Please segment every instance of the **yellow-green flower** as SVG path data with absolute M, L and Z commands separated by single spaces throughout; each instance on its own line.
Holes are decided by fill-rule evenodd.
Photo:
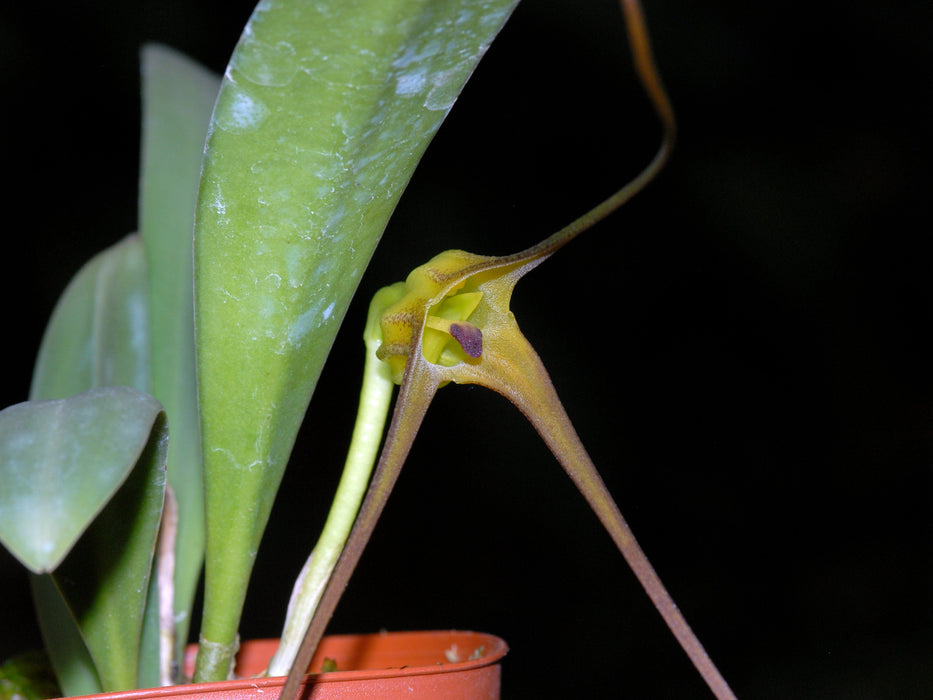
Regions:
M 381 341 L 375 356 L 388 365 L 392 380 L 400 386 L 390 427 L 379 461 L 352 532 L 322 599 L 283 692 L 283 700 L 289 700 L 309 659 L 380 515 L 436 390 L 449 382 L 482 385 L 504 395 L 526 415 L 594 510 L 667 624 L 716 697 L 722 699 L 735 697 L 685 620 L 642 551 L 575 432 L 539 357 L 520 330 L 509 305 L 517 281 L 565 244 L 627 201 L 655 176 L 665 162 L 674 142 L 675 119 L 651 57 L 644 21 L 637 0 L 621 0 L 635 56 L 636 67 L 664 127 L 664 140 L 654 159 L 632 182 L 587 214 L 539 244 L 517 254 L 501 257 L 482 256 L 454 249 L 442 253 L 412 271 L 405 280 L 379 291 L 370 310 L 370 319 L 377 319 L 366 332 Z

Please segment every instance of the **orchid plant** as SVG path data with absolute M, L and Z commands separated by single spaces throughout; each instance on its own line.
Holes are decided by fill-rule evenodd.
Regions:
M 426 3 L 321 2 L 312 9 L 295 0 L 262 0 L 250 20 L 222 80 L 163 47 L 144 51 L 144 130 L 140 232 L 91 260 L 68 287 L 50 322 L 35 369 L 30 400 L 0 412 L 0 539 L 30 570 L 43 635 L 63 692 L 73 695 L 176 682 L 180 652 L 190 633 L 192 602 L 204 562 L 204 598 L 195 681 L 222 680 L 229 672 L 250 573 L 285 465 L 334 335 L 374 246 L 421 155 L 480 58 L 514 7 L 515 0 L 432 0 Z M 279 650 L 268 673 L 288 676 L 281 698 L 291 699 L 377 521 L 434 394 L 446 383 L 482 385 L 504 395 L 527 416 L 592 507 L 690 659 L 717 698 L 734 697 L 642 552 L 570 423 L 540 359 L 521 332 L 509 307 L 513 287 L 525 274 L 642 189 L 660 171 L 674 143 L 675 119 L 653 60 L 638 0 L 622 0 L 637 71 L 665 128 L 660 151 L 642 173 L 607 201 L 541 243 L 512 256 L 492 257 L 447 250 L 374 297 L 366 332 L 367 355 L 359 415 L 340 486 L 320 539 L 296 583 Z M 385 442 L 381 442 L 395 384 L 400 386 Z

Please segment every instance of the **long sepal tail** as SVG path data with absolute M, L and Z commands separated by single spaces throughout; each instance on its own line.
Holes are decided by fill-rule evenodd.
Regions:
M 691 628 L 649 561 L 609 492 L 578 436 L 558 397 L 547 372 L 537 354 L 512 321 L 507 330 L 498 332 L 487 329 L 484 338 L 483 362 L 473 366 L 465 364 L 458 366 L 457 382 L 481 384 L 506 396 L 526 416 L 549 447 L 602 523 L 663 619 L 714 695 L 721 700 L 735 700 L 734 694 Z

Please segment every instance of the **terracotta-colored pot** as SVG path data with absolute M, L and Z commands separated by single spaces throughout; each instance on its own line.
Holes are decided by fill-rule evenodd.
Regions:
M 323 639 L 310 665 L 311 671 L 320 671 L 325 658 L 336 661 L 337 670 L 326 673 L 311 673 L 303 688 L 302 700 L 331 700 L 357 698 L 377 698 L 381 700 L 424 698 L 435 700 L 499 700 L 500 694 L 501 660 L 508 650 L 506 643 L 498 637 L 482 633 L 458 631 L 427 631 L 328 636 Z M 86 697 L 104 700 L 242 700 L 247 698 L 277 700 L 285 677 L 249 678 L 263 670 L 276 649 L 278 640 L 256 640 L 243 643 L 237 658 L 235 674 L 243 679 L 150 689 L 125 691 Z M 196 648 L 191 647 L 185 665 L 192 667 Z

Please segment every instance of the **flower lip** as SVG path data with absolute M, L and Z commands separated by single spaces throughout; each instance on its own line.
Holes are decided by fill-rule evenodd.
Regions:
M 449 330 L 451 335 L 456 339 L 465 353 L 470 357 L 475 359 L 481 356 L 483 343 L 482 332 L 479 328 L 468 322 L 455 322 L 450 324 Z

